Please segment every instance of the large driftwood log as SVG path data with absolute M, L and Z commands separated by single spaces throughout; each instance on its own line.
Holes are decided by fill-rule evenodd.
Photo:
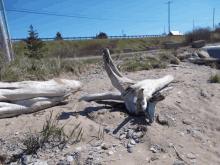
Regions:
M 110 92 L 111 93 L 93 94 L 87 95 L 82 97 L 80 100 L 90 101 L 95 100 L 104 100 L 108 99 L 123 100 L 129 112 L 137 114 L 141 113 L 145 114 L 147 119 L 149 119 L 149 122 L 153 122 L 154 120 L 155 107 L 157 102 L 162 100 L 166 97 L 167 93 L 167 91 L 172 90 L 172 87 L 167 87 L 167 85 L 173 81 L 174 77 L 170 75 L 164 77 L 159 79 L 148 79 L 141 81 L 135 81 L 127 78 L 122 75 L 114 64 L 108 49 L 103 50 L 103 57 L 106 71 L 114 87 L 120 91 L 120 93 Z
M 74 80 L 60 79 L 52 79 L 54 80 L 44 81 L 28 81 L 8 83 L 0 82 L 0 118 L 11 117 L 21 114 L 36 112 L 36 111 L 44 109 L 55 105 L 61 102 L 67 98 L 73 93 L 77 92 L 82 86 L 80 82 Z

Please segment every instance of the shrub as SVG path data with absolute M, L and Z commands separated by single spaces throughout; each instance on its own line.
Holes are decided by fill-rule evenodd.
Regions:
M 53 39 L 56 40 L 63 40 L 63 38 L 61 34 L 62 33 L 57 32 L 56 35 L 57 36 Z
M 94 38 L 97 39 L 107 39 L 108 37 L 106 33 L 102 32 L 101 32 Z
M 178 59 L 174 58 L 172 58 L 170 62 L 170 64 L 174 64 L 178 65 L 179 63 Z
M 212 75 L 209 80 L 210 80 L 211 83 L 220 83 L 220 76 L 216 74 L 217 75 Z
M 210 28 L 208 27 L 204 28 L 198 28 L 193 31 L 192 29 L 192 31 L 188 31 L 185 35 L 185 45 L 188 45 L 194 41 L 199 40 L 211 40 L 212 33 Z

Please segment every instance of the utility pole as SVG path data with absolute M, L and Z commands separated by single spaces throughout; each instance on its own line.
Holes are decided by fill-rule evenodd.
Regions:
M 164 27 L 164 35 L 165 33 L 165 25 Z
M 13 52 L 11 40 L 9 31 L 8 22 L 7 21 L 5 9 L 3 0 L 1 0 L 1 5 L 3 10 L 3 14 L 5 22 L 7 32 L 7 36 L 8 42 L 7 42 L 9 45 L 10 52 L 10 56 L 12 61 L 14 60 Z
M 213 10 L 213 32 L 214 30 L 214 20 L 215 8 Z
M 4 61 L 10 62 L 11 60 L 10 54 L 8 46 L 7 39 L 5 35 L 4 27 L 2 18 L 1 13 L 0 11 L 0 35 L 1 37 L 0 38 L 2 39 L 1 43 L 2 41 L 2 47 L 3 51 Z
M 170 3 L 174 2 L 172 1 L 167 1 L 169 2 L 165 4 L 168 4 L 168 24 L 169 32 L 168 30 L 169 34 L 169 43 L 170 41 Z
M 212 42 L 213 44 L 213 40 L 214 28 L 214 20 L 215 8 L 213 10 L 213 27 L 212 38 Z
M 193 21 L 193 35 L 194 33 L 194 19 Z

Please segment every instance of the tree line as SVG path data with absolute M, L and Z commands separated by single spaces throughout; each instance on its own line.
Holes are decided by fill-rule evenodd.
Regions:
M 41 40 L 43 39 L 38 38 L 38 34 L 35 29 L 34 31 L 33 25 L 30 25 L 29 36 L 25 39 L 21 40 L 27 43 L 26 44 L 25 49 L 29 50 L 26 52 L 29 52 L 24 54 L 30 58 L 34 58 L 38 59 L 43 58 L 43 53 L 45 50 L 43 49 L 45 45 L 45 43 Z M 101 32 L 93 38 L 96 39 L 107 39 L 108 37 L 106 33 L 102 32 Z M 63 38 L 60 32 L 57 32 L 55 37 L 54 38 L 55 42 L 57 40 L 63 40 Z

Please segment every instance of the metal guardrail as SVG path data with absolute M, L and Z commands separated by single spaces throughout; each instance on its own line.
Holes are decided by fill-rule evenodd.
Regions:
M 108 39 L 116 39 L 131 38 L 142 38 L 157 37 L 164 37 L 161 35 L 133 35 L 131 36 L 108 36 Z M 99 39 L 95 36 L 93 37 L 68 37 L 62 39 L 64 40 L 84 40 Z M 25 38 L 12 38 L 12 40 L 11 38 L 12 42 L 21 41 L 27 39 Z M 53 41 L 56 39 L 52 38 L 38 38 L 41 39 L 43 41 Z

